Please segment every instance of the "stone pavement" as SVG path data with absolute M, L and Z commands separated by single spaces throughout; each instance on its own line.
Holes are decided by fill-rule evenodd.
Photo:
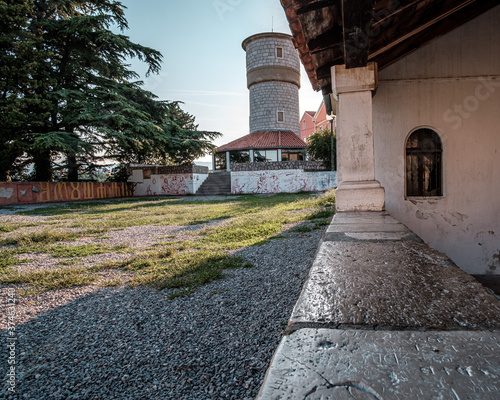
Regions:
M 458 268 L 449 258 L 425 245 L 420 238 L 385 212 L 337 213 L 319 248 L 308 278 L 290 319 L 286 334 L 276 351 L 257 399 L 325 399 L 455 399 L 500 399 L 500 301 L 473 278 Z

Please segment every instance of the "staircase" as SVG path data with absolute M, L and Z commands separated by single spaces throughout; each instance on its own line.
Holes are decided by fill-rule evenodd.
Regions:
M 231 194 L 231 177 L 230 172 L 218 172 L 214 173 L 210 173 L 207 179 L 205 180 L 196 193 L 196 195 L 227 195 Z

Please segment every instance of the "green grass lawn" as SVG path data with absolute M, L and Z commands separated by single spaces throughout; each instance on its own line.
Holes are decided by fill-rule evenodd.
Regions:
M 294 224 L 292 231 L 305 232 L 325 227 L 333 214 L 334 191 L 319 195 L 307 194 L 249 195 L 233 196 L 214 201 L 166 198 L 129 199 L 101 202 L 73 203 L 59 206 L 42 207 L 23 213 L 27 215 L 47 216 L 44 221 L 36 224 L 15 225 L 11 223 L 0 224 L 0 284 L 23 285 L 30 294 L 48 290 L 99 283 L 103 271 L 113 270 L 126 272 L 129 286 L 148 285 L 157 289 L 176 288 L 174 295 L 186 294 L 211 281 L 222 278 L 224 269 L 244 267 L 251 267 L 242 258 L 230 255 L 235 251 L 248 246 L 263 245 L 269 240 L 282 238 L 288 224 Z M 176 240 L 176 235 L 168 235 L 168 241 L 162 238 L 148 248 L 133 253 L 123 261 L 105 262 L 99 265 L 85 268 L 77 265 L 90 255 L 130 251 L 124 246 L 112 247 L 102 242 L 110 231 L 130 227 L 151 225 L 168 225 L 192 227 L 196 229 L 189 240 Z M 53 270 L 25 271 L 15 268 L 33 253 L 46 253 L 61 260 Z M 71 242 L 83 237 L 101 238 L 101 243 L 71 246 Z M 118 278 L 104 282 L 103 286 L 121 285 L 123 281 Z

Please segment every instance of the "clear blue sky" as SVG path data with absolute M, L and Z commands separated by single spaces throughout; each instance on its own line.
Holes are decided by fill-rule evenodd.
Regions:
M 146 88 L 164 100 L 178 100 L 183 102 L 182 109 L 195 116 L 200 130 L 219 131 L 224 135 L 215 142 L 219 146 L 249 133 L 249 111 L 248 90 L 246 86 L 246 68 L 245 53 L 241 46 L 244 39 L 253 34 L 270 31 L 291 33 L 280 0 L 123 0 L 130 29 L 124 33 L 133 41 L 160 51 L 164 58 L 161 74 L 144 78 L 145 66 L 138 61 L 132 61 L 132 68 L 141 74 Z M 322 99 L 321 94 L 313 91 L 305 73 L 302 68 L 302 87 L 300 91 L 300 112 L 317 109 Z M 204 161 L 211 159 L 207 156 Z

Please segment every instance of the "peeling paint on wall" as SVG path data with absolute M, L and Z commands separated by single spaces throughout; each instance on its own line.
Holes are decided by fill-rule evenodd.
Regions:
M 5 199 L 10 199 L 12 196 L 14 192 L 14 189 L 12 188 L 8 188 L 0 187 L 0 197 L 7 198 Z
M 239 171 L 231 173 L 231 193 L 236 194 L 251 194 L 280 193 L 294 193 L 302 191 L 323 191 L 336 187 L 336 171 L 305 172 L 302 170 L 269 170 L 267 171 Z
M 208 176 L 208 174 L 187 174 L 174 174 L 152 175 L 150 179 L 144 179 L 137 183 L 134 191 L 135 196 L 173 195 L 182 195 L 195 194 L 201 185 Z

